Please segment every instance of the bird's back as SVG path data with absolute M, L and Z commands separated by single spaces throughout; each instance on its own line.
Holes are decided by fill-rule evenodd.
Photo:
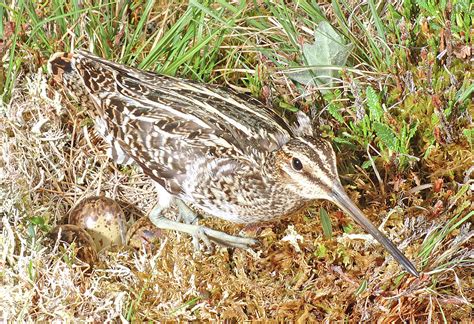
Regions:
M 182 191 L 182 183 L 186 180 L 193 161 L 221 162 L 226 169 L 225 161 L 230 161 L 233 167 L 241 163 L 253 163 L 257 168 L 260 159 L 267 153 L 276 150 L 290 139 L 292 132 L 287 123 L 272 110 L 250 97 L 243 97 L 231 90 L 178 78 L 138 70 L 105 60 L 83 51 L 79 51 L 71 54 L 59 53 L 52 56 L 49 63 L 49 68 L 56 81 L 63 85 L 86 106 L 91 115 L 97 119 L 105 137 L 119 150 L 139 164 L 147 174 L 157 181 L 171 193 L 176 194 Z

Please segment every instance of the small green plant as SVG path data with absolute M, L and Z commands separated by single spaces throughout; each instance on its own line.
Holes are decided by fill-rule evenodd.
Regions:
M 361 146 L 366 148 L 374 143 L 380 156 L 386 163 L 392 160 L 394 156 L 397 164 L 400 170 L 406 168 L 411 160 L 416 159 L 410 153 L 410 143 L 416 133 L 419 122 L 409 123 L 403 120 L 394 126 L 389 123 L 389 117 L 382 107 L 379 95 L 375 91 L 371 86 L 366 88 L 366 103 L 367 111 L 361 120 L 357 121 L 352 121 L 349 123 L 350 133 L 346 132 L 344 134 L 347 140 L 355 142 Z M 371 165 L 371 161 L 366 161 L 362 166 L 366 168 Z
M 417 0 L 416 4 L 420 9 L 419 17 L 429 18 L 429 24 L 432 29 L 438 31 L 443 28 L 449 27 L 452 33 L 460 40 L 464 39 L 467 45 L 470 40 L 471 35 L 470 30 L 472 27 L 472 20 L 474 8 L 472 5 L 472 1 L 466 0 L 455 0 L 451 1 L 443 0 Z
M 463 134 L 466 138 L 471 148 L 472 149 L 474 145 L 474 128 L 470 128 L 472 129 L 465 129 L 463 130 Z
M 31 238 L 34 238 L 36 235 L 36 230 L 38 229 L 41 231 L 45 232 L 49 231 L 50 227 L 47 223 L 46 219 L 44 217 L 40 216 L 35 216 L 30 218 L 29 222 L 28 231 L 29 233 Z
M 318 243 L 315 250 L 314 255 L 318 258 L 322 259 L 327 257 L 328 255 L 328 248 L 322 243 Z

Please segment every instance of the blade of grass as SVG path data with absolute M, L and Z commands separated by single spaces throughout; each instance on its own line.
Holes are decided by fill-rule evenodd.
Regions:
M 125 48 L 123 55 L 126 57 L 132 56 L 132 51 L 135 47 L 140 41 L 146 33 L 145 27 L 151 12 L 155 3 L 155 0 L 147 0 L 141 13 L 141 17 L 136 26 L 134 26 L 134 31 L 131 36 L 128 40 L 128 44 Z M 137 53 L 133 54 L 137 56 Z
M 331 238 L 332 236 L 332 227 L 330 218 L 326 210 L 326 209 L 321 207 L 320 210 L 320 218 L 323 230 L 324 236 L 327 238 Z
M 474 215 L 474 211 L 470 211 L 470 212 L 463 216 L 462 215 L 462 210 L 442 227 L 440 226 L 436 229 L 427 237 L 423 243 L 419 253 L 418 254 L 421 259 L 422 266 L 426 266 L 428 264 L 430 257 L 432 253 L 439 244 L 451 233 Z M 464 209 L 468 207 L 467 204 Z
M 375 25 L 378 32 L 378 36 L 382 39 L 385 44 L 386 42 L 386 36 L 385 27 L 377 11 L 377 9 L 373 0 L 368 0 L 368 5 L 370 9 L 370 11 L 374 20 Z

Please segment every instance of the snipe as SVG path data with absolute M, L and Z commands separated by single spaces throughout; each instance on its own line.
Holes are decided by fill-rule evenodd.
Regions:
M 55 53 L 48 64 L 53 77 L 84 105 L 96 121 L 98 130 L 110 144 L 110 154 L 117 163 L 135 162 L 156 182 L 159 190 L 159 204 L 148 216 L 157 227 L 186 232 L 208 244 L 212 241 L 229 246 L 245 248 L 255 243 L 255 239 L 233 236 L 195 224 L 196 217 L 187 204 L 191 205 L 208 214 L 230 221 L 244 224 L 273 220 L 292 213 L 314 199 L 326 199 L 332 201 L 352 217 L 388 250 L 390 254 L 414 276 L 418 276 L 417 270 L 396 246 L 369 221 L 347 195 L 339 181 L 335 155 L 330 143 L 314 135 L 310 121 L 304 113 L 297 114 L 297 125 L 291 126 L 275 112 L 250 97 L 243 97 L 228 89 L 139 70 L 108 61 L 83 51 L 72 53 Z M 163 210 L 173 202 L 177 204 L 185 223 L 174 222 L 161 216 Z

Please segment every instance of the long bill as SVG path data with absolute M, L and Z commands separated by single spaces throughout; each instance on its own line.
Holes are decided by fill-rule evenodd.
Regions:
M 396 247 L 394 243 L 390 240 L 371 223 L 362 212 L 352 201 L 341 186 L 336 186 L 332 188 L 332 194 L 333 202 L 335 203 L 348 214 L 361 226 L 379 242 L 383 245 L 394 258 L 398 262 L 411 274 L 416 277 L 419 277 L 419 274 L 415 267 L 407 257 Z

